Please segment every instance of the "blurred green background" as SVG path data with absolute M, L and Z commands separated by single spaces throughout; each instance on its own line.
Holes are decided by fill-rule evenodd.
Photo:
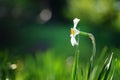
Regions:
M 107 49 L 106 54 L 107 55 L 108 55 L 112 52 L 114 52 L 114 59 L 117 59 L 117 63 L 115 67 L 115 75 L 113 79 L 116 80 L 120 80 L 119 75 L 120 77 L 120 0 L 0 0 L 0 80 L 70 80 L 71 78 L 71 73 L 73 61 L 75 50 L 76 48 L 71 46 L 70 39 L 70 28 L 73 27 L 73 19 L 77 17 L 81 20 L 79 24 L 78 23 L 78 28 L 82 31 L 89 32 L 93 34 L 95 36 L 97 47 L 96 59 L 100 57 L 101 54 L 104 49 Z M 80 36 L 80 44 L 79 42 L 80 50 L 80 58 L 79 60 L 80 66 L 85 66 L 89 61 L 92 51 L 92 45 L 90 39 L 87 38 L 83 36 Z M 11 69 L 11 64 L 15 64 L 17 66 L 15 70 Z M 104 60 L 104 57 L 101 62 L 102 64 Z

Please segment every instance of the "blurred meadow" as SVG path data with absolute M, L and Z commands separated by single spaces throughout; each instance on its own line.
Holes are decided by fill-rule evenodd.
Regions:
M 73 26 L 73 18 L 79 18 L 80 22 L 78 23 L 77 28 L 81 31 L 92 33 L 94 35 L 96 43 L 96 55 L 94 60 L 95 66 L 94 70 L 92 74 L 92 78 L 88 80 L 91 80 L 120 80 L 120 0 L 0 0 L 0 80 L 72 80 L 72 72 L 75 56 L 76 47 L 71 45 L 70 38 L 70 30 Z M 79 38 L 79 52 L 78 67 L 77 71 L 78 77 L 76 80 L 87 80 L 88 69 L 91 55 L 92 55 L 92 44 L 90 39 L 84 36 L 80 35 Z M 106 58 L 111 56 L 112 51 L 114 54 L 111 63 L 110 70 L 106 71 L 106 73 L 102 73 L 103 74 L 109 73 L 107 79 L 99 79 L 103 66 L 108 63 L 105 63 Z

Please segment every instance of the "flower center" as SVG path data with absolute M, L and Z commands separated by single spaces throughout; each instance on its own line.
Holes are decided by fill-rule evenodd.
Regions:
M 70 33 L 71 34 L 75 35 L 73 34 L 75 34 L 75 30 L 71 28 Z

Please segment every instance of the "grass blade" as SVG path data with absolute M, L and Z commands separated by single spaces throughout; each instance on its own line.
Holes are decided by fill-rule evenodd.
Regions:
M 113 53 L 112 53 L 109 60 L 108 64 L 106 66 L 106 73 L 104 79 L 105 80 L 107 80 L 108 76 L 110 72 L 112 61 Z
M 108 59 L 107 57 L 104 63 L 104 65 L 99 75 L 98 80 L 101 80 L 104 73 L 105 69 Z
M 113 54 L 113 52 L 110 57 L 109 62 L 107 57 L 104 63 L 104 65 L 99 75 L 98 80 L 104 79 L 102 80 L 107 80 L 108 76 L 110 72 L 112 60 Z

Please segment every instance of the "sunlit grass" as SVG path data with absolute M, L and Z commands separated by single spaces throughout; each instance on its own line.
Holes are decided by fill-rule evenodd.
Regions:
M 13 62 L 17 65 L 17 69 L 13 70 L 10 68 L 8 63 L 11 62 L 12 64 L 12 61 L 8 60 L 8 57 L 6 57 L 7 61 L 2 64 L 1 63 L 0 71 L 1 75 L 0 73 L 1 78 L 12 78 L 10 80 L 42 80 L 71 80 L 73 61 L 73 57 L 74 55 L 69 56 L 65 57 L 60 56 L 60 54 L 59 53 L 57 57 L 55 54 L 58 54 L 53 50 L 48 50 L 50 51 L 42 52 L 38 52 L 34 54 L 34 56 L 30 54 L 20 58 Z M 106 48 L 104 48 L 101 54 L 101 55 L 105 55 L 102 57 L 100 55 L 100 58 L 95 59 L 95 63 L 96 62 L 92 73 L 91 76 L 95 78 L 94 79 L 95 80 L 98 79 L 99 74 L 101 73 L 102 67 L 104 65 L 105 57 L 108 57 L 104 54 L 106 54 Z M 79 63 L 77 71 L 78 76 L 78 80 L 87 80 L 88 75 L 87 77 L 88 72 L 89 62 L 85 63 L 83 63 L 79 58 Z M 120 72 L 119 71 L 120 67 L 119 64 L 120 62 L 118 58 L 116 62 L 113 56 L 113 58 L 110 73 L 108 77 L 109 79 L 112 74 L 113 74 L 113 80 L 119 79 Z M 2 56 L 1 56 L 1 58 L 6 58 Z M 92 79 L 90 79 L 90 80 L 94 80 Z M 0 52 L 3 53 L 5 52 Z M 114 70 L 114 75 L 113 73 Z M 3 74 L 4 71 L 4 76 Z M 5 54 L 4 56 L 6 56 Z M 2 80 L 4 79 L 0 79 Z

